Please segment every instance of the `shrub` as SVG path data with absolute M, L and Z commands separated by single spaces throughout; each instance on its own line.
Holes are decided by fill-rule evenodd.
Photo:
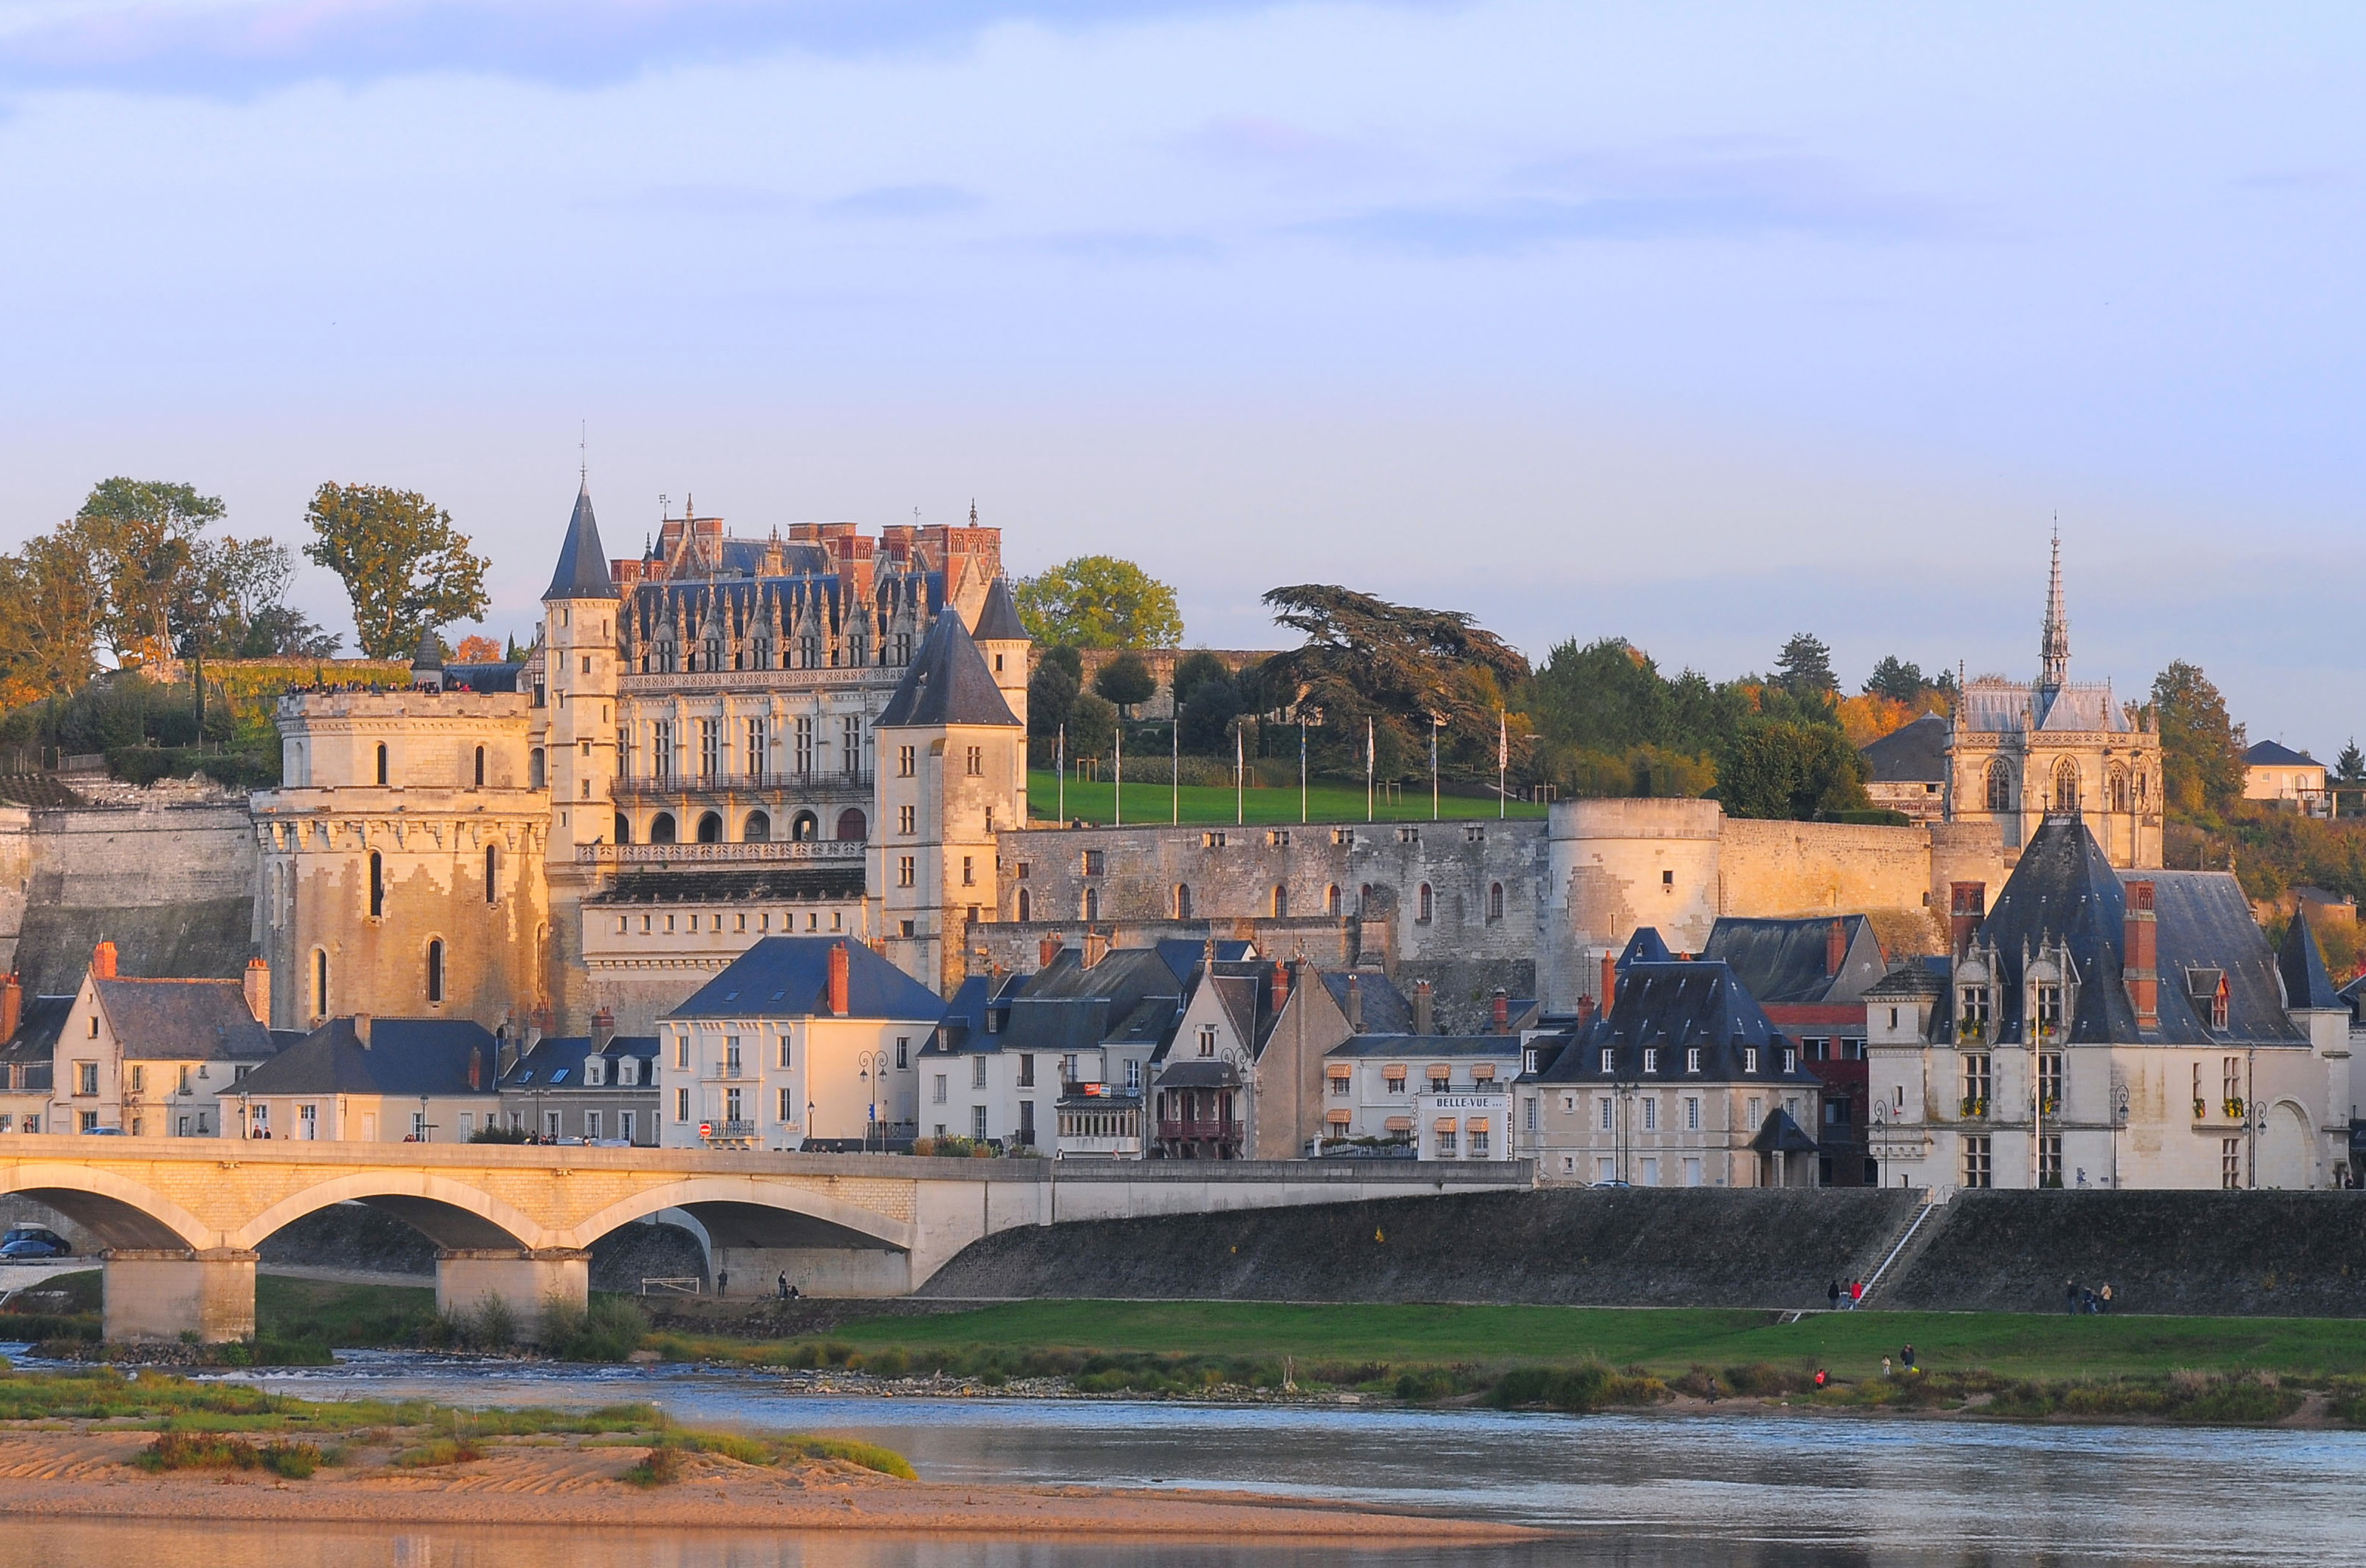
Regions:
M 134 1461 L 141 1468 L 153 1472 L 186 1469 L 264 1469 L 289 1478 L 300 1479 L 311 1476 L 322 1460 L 318 1446 L 301 1441 L 274 1441 L 258 1444 L 237 1435 L 208 1432 L 165 1431 Z
M 1597 1360 L 1569 1368 L 1516 1368 L 1505 1373 L 1488 1393 L 1487 1403 L 1500 1409 L 1539 1404 L 1559 1410 L 1588 1412 L 1613 1405 L 1657 1403 L 1669 1397 L 1668 1387 L 1658 1378 L 1633 1369 L 1623 1372 Z
M 783 1452 L 808 1458 L 841 1461 L 899 1479 L 918 1480 L 916 1472 L 906 1458 L 893 1450 L 872 1443 L 828 1438 L 799 1437 L 783 1439 L 779 1446 Z
M 679 1450 L 670 1446 L 652 1447 L 642 1460 L 623 1472 L 621 1479 L 632 1485 L 647 1488 L 673 1484 L 682 1478 L 682 1457 Z
M 1813 1374 L 1778 1367 L 1763 1361 L 1739 1367 L 1725 1368 L 1723 1375 L 1726 1384 L 1735 1395 L 1774 1396 L 1803 1391 L 1811 1385 Z
M 433 1439 L 420 1446 L 399 1452 L 389 1461 L 391 1465 L 407 1468 L 423 1468 L 481 1461 L 486 1455 L 470 1438 L 454 1437 Z
M 896 1379 L 906 1377 L 912 1371 L 909 1357 L 901 1348 L 890 1348 L 873 1353 L 866 1358 L 864 1370 L 871 1375 L 882 1378 Z
M 648 1334 L 648 1323 L 637 1305 L 628 1298 L 603 1292 L 582 1307 L 554 1298 L 544 1303 L 541 1330 L 542 1348 L 553 1357 L 569 1361 L 621 1362 L 640 1348 Z

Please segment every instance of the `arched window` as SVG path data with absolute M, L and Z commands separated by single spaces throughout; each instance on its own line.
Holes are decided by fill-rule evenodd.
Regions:
M 1177 884 L 1175 887 L 1173 899 L 1174 918 L 1178 920 L 1187 920 L 1192 919 L 1192 897 L 1191 890 L 1188 884 Z
M 330 997 L 330 974 L 329 956 L 324 949 L 317 948 L 313 951 L 312 977 L 312 1013 L 314 1017 L 326 1017 L 329 1011 Z
M 790 836 L 793 842 L 808 842 L 816 840 L 818 835 L 818 823 L 816 815 L 811 810 L 801 810 L 793 818 Z
M 673 816 L 669 812 L 659 812 L 654 817 L 650 825 L 648 841 L 653 844 L 671 844 L 677 842 L 677 826 Z
M 487 845 L 484 853 L 484 897 L 488 906 L 498 903 L 498 846 Z
M 529 766 L 529 787 L 538 789 L 546 787 L 546 761 L 544 749 L 535 748 L 530 750 Z
M 379 852 L 370 851 L 367 856 L 367 913 L 372 919 L 383 918 L 385 902 L 385 886 L 382 858 Z
M 486 783 L 486 751 L 484 747 L 477 746 L 474 754 L 474 783 L 476 787 L 480 788 L 484 787 Z
M 1018 890 L 1016 908 L 1016 918 L 1020 922 L 1028 922 L 1031 917 L 1031 900 L 1029 889 L 1023 887 Z
M 1081 918 L 1087 922 L 1097 920 L 1098 917 L 1098 889 L 1094 887 L 1087 887 L 1083 893 L 1081 906 Z
M 1491 884 L 1489 895 L 1487 919 L 1491 921 L 1498 921 L 1504 918 L 1504 886 L 1499 882 Z
M 625 813 L 618 812 L 614 818 L 614 842 L 618 844 L 629 844 L 633 841 L 631 820 Z
M 841 812 L 838 820 L 836 838 L 840 841 L 862 840 L 867 837 L 867 820 L 863 812 L 855 808 L 849 808 Z
M 768 842 L 771 835 L 771 821 L 768 814 L 762 811 L 754 811 L 749 815 L 744 825 L 743 840 L 749 842 Z
M 425 990 L 427 1003 L 439 1006 L 445 999 L 445 945 L 441 939 L 433 939 L 427 943 L 425 967 Z
M 1419 886 L 1417 897 L 1417 911 L 1416 919 L 1418 923 L 1427 923 L 1432 920 L 1434 913 L 1434 896 L 1431 885 L 1424 883 Z
M 1324 911 L 1327 916 L 1337 917 L 1341 912 L 1341 895 L 1339 887 L 1335 885 L 1331 885 L 1326 889 L 1324 902 Z
M 708 812 L 702 815 L 697 823 L 696 839 L 699 843 L 716 843 L 722 841 L 723 825 L 719 813 Z
M 386 743 L 380 742 L 375 748 L 375 763 L 376 784 L 380 786 L 388 786 L 390 781 L 389 749 Z
M 1277 919 L 1287 919 L 1289 911 L 1289 899 L 1286 886 L 1278 885 L 1272 890 L 1270 897 L 1271 912 L 1272 918 Z
M 2127 774 L 2124 769 L 2114 765 L 2109 775 L 2109 808 L 2115 813 L 2128 813 L 2131 805 Z
M 2081 807 L 2081 795 L 2079 775 L 2075 763 L 2067 758 L 2057 764 L 2054 774 L 2053 808 L 2056 813 L 2066 814 L 2078 812 Z
M 1992 812 L 2005 812 L 2013 809 L 2012 771 L 2010 763 L 2004 758 L 1996 758 L 1989 764 L 1986 779 L 1987 809 Z

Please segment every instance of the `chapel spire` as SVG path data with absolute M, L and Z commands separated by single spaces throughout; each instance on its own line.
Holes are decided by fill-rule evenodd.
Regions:
M 2041 646 L 2040 688 L 2056 691 L 2066 684 L 2069 652 L 2068 631 L 2062 583 L 2058 525 L 2053 537 L 2048 596 Z

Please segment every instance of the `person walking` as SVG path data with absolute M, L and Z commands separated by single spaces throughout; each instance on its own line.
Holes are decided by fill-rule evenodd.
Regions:
M 1865 1285 L 1860 1278 L 1851 1281 L 1849 1289 L 1849 1303 L 1850 1310 L 1856 1310 L 1861 1303 L 1865 1292 Z
M 2066 1279 L 2065 1288 L 2066 1312 L 2076 1315 L 2079 1309 L 2079 1288 L 2074 1280 Z
M 728 1270 L 718 1270 L 716 1276 L 716 1291 L 718 1299 L 727 1294 Z
M 1842 1287 L 1835 1277 L 1828 1285 L 1828 1297 L 1831 1311 L 1838 1311 Z
M 1890 1379 L 1892 1375 L 1892 1364 L 1890 1356 L 1885 1355 L 1882 1359 L 1882 1375 L 1886 1381 Z
M 776 1296 L 778 1300 L 786 1301 L 789 1297 L 789 1283 L 784 1269 L 778 1276 L 776 1282 Z
M 2101 1310 L 2105 1314 L 2111 1310 L 2113 1298 L 2112 1289 L 2107 1281 L 2101 1287 L 2100 1292 Z

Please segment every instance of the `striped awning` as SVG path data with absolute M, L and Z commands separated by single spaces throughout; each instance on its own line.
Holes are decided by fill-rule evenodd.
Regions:
M 1458 1130 L 1458 1120 L 1450 1116 L 1436 1118 L 1434 1126 L 1434 1130 L 1440 1133 L 1452 1134 Z
M 1401 1115 L 1388 1118 L 1385 1123 L 1386 1130 L 1394 1133 L 1410 1132 L 1413 1128 L 1413 1118 Z
M 1467 1130 L 1475 1133 L 1484 1133 L 1490 1131 L 1490 1119 L 1484 1116 L 1467 1119 L 1464 1124 Z
M 1346 1127 L 1352 1122 L 1352 1113 L 1346 1110 L 1332 1110 L 1326 1115 L 1326 1122 L 1330 1126 Z

